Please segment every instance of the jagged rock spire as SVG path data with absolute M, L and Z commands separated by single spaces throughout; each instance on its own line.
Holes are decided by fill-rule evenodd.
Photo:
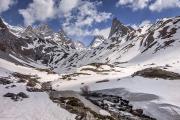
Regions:
M 6 25 L 4 23 L 1 17 L 0 18 L 0 28 L 8 29 Z
M 123 36 L 127 34 L 129 32 L 127 31 L 132 31 L 132 27 L 131 29 L 128 27 L 124 25 L 116 18 L 114 18 L 112 22 L 112 25 L 111 30 L 109 36 L 109 38 L 113 36 L 115 33 L 121 35 L 119 36 Z

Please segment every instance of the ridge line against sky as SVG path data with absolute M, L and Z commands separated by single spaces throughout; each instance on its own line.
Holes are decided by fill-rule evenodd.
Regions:
M 108 38 L 109 30 L 110 32 L 111 22 L 113 17 L 117 17 L 119 19 L 125 24 L 131 25 L 136 27 L 142 23 L 146 23 L 153 22 L 157 19 L 165 17 L 169 17 L 176 16 L 180 15 L 180 0 L 60 0 L 23 0 L 25 1 L 19 0 L 0 0 L 0 15 L 9 23 L 13 25 L 25 25 L 23 26 L 32 25 L 36 26 L 41 23 L 48 23 L 53 29 L 57 31 L 61 28 L 73 39 L 80 40 L 88 44 L 94 35 L 102 35 Z

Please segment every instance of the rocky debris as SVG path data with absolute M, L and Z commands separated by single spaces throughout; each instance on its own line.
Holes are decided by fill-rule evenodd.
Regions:
M 36 68 L 36 70 L 43 72 L 47 72 L 49 74 L 57 74 L 55 72 L 50 69 L 48 69 Z
M 22 82 L 22 83 L 27 81 L 27 84 L 26 85 L 30 87 L 34 87 L 39 83 L 38 79 L 40 79 L 36 76 L 32 75 L 27 75 L 19 73 L 16 73 L 16 72 L 12 74 L 13 76 L 21 80 L 17 81 L 20 83 Z
M 16 85 L 12 85 L 10 86 L 9 86 L 4 87 L 8 89 L 11 88 L 16 87 Z
M 23 98 L 28 98 L 28 95 L 24 94 L 26 93 L 21 92 L 16 95 Z
M 26 85 L 30 87 L 35 87 L 36 86 L 36 82 L 34 81 L 28 81 Z
M 21 101 L 25 98 L 29 98 L 29 96 L 22 92 L 17 93 L 19 94 L 11 93 L 7 93 L 4 95 L 2 96 L 6 97 L 10 97 L 12 100 L 17 101 Z
M 131 113 L 138 116 L 142 116 L 143 114 L 143 110 L 141 109 L 134 109 L 136 110 L 132 110 Z
M 51 91 L 52 89 L 52 87 L 51 82 L 44 82 L 43 84 L 42 82 L 41 88 L 42 90 L 47 91 Z
M 124 99 L 122 99 L 122 97 L 111 95 L 102 94 L 102 93 L 91 92 L 91 93 L 86 96 L 86 98 L 96 105 L 103 109 L 108 111 L 113 115 L 115 116 L 117 120 L 155 120 L 155 119 L 148 116 L 144 114 L 142 109 L 133 109 L 133 106 L 129 104 L 129 101 Z
M 50 99 L 54 102 L 58 104 L 65 109 L 69 111 L 69 112 L 77 115 L 75 119 L 78 120 L 115 120 L 115 118 L 110 116 L 105 116 L 98 114 L 90 109 L 91 108 L 85 107 L 85 106 L 78 98 L 72 97 L 63 97 L 55 98 L 52 96 L 50 96 Z
M 23 79 L 21 79 L 16 82 L 18 83 L 25 83 L 27 81 Z
M 44 90 L 38 88 L 28 87 L 25 89 L 29 92 L 44 92 Z
M 150 78 L 159 78 L 173 80 L 180 79 L 180 74 L 174 72 L 168 71 L 155 67 L 153 68 L 148 68 L 135 72 L 132 76 L 132 77 L 136 76 L 140 76 Z
M 8 80 L 8 78 L 0 78 L 0 84 L 5 85 L 13 83 L 11 82 L 13 81 Z
M 72 77 L 74 77 L 82 75 L 91 75 L 87 73 L 76 72 L 78 73 L 74 73 L 62 75 L 62 78 L 60 79 L 67 80 L 77 80 Z

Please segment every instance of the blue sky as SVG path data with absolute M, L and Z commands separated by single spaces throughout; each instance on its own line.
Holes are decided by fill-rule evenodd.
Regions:
M 53 29 L 57 31 L 62 27 L 66 33 L 73 39 L 82 41 L 87 45 L 90 43 L 94 35 L 101 34 L 107 37 L 110 29 L 111 23 L 113 18 L 116 17 L 123 23 L 127 25 L 136 25 L 136 26 L 140 25 L 143 21 L 147 21 L 154 22 L 158 19 L 166 17 L 179 16 L 180 14 L 180 0 L 60 0 L 4 0 L 0 0 L 0 16 L 7 22 L 12 25 L 26 26 L 30 24 L 35 26 L 39 24 L 46 23 Z

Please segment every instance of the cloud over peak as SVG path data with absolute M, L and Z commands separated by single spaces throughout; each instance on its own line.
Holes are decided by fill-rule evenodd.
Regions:
M 60 0 L 62 1 L 54 0 L 33 0 L 33 2 L 29 4 L 27 8 L 19 10 L 19 13 L 23 16 L 25 25 L 30 25 L 39 22 L 45 21 L 49 19 L 54 19 L 58 18 L 63 19 L 63 23 L 62 26 L 64 30 L 67 34 L 71 36 L 75 36 L 79 37 L 91 35 L 95 31 L 89 29 L 93 24 L 98 23 L 105 21 L 111 17 L 111 13 L 103 12 L 98 11 L 98 6 L 102 5 L 102 2 L 96 2 L 98 1 L 93 2 L 80 0 Z
M 0 0 L 0 15 L 3 11 L 4 12 L 10 8 L 10 7 L 16 3 L 16 1 L 14 0 Z
M 28 8 L 19 10 L 19 13 L 23 16 L 24 20 L 24 24 L 26 25 L 30 25 L 36 22 L 37 21 L 46 21 L 48 19 L 54 18 L 56 13 L 55 12 L 54 5 L 54 1 L 52 0 L 33 0 L 33 3 L 30 3 L 28 6 Z

